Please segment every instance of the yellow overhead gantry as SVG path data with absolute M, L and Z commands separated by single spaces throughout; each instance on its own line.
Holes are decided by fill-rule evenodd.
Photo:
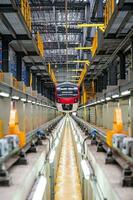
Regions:
M 78 63 L 86 63 L 88 66 L 90 63 L 90 61 L 88 60 L 74 60 L 69 62 Z
M 81 69 L 72 69 L 67 71 L 71 72 L 81 72 L 83 70 Z
M 93 23 L 86 24 L 88 23 L 83 23 L 85 24 L 78 24 L 77 27 L 80 28 L 85 28 L 83 27 L 90 28 L 88 27 L 92 28 L 95 27 L 93 28 L 98 28 L 102 31 L 104 32 L 105 30 L 105 24 L 103 23 L 98 23 L 100 24 L 96 23 L 91 24 Z
M 78 50 L 92 50 L 92 47 L 76 47 L 73 49 Z
M 75 78 L 79 78 L 81 76 L 77 75 L 73 75 L 70 77 Z
M 90 61 L 88 60 L 74 60 L 72 61 L 68 61 L 70 62 L 79 63 L 83 63 L 84 64 L 84 68 L 83 68 L 79 77 L 78 84 L 80 86 L 84 79 L 86 75 L 88 70 L 87 67 L 88 66 L 90 65 Z

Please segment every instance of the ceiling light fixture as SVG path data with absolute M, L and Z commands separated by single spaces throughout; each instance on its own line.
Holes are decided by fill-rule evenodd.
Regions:
M 4 92 L 0 92 L 0 96 L 5 97 L 9 97 L 9 93 Z
M 17 96 L 12 96 L 12 99 L 15 100 L 19 100 L 19 97 Z
M 121 93 L 122 96 L 126 96 L 131 94 L 131 91 L 127 90 L 122 92 Z

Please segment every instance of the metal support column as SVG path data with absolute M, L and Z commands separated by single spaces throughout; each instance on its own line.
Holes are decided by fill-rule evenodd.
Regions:
M 126 78 L 125 75 L 125 70 L 126 72 L 125 67 L 125 56 L 123 52 L 119 52 L 119 56 L 118 54 L 120 61 L 119 59 L 120 65 L 120 79 L 125 79 Z
M 111 86 L 116 85 L 117 85 L 117 66 L 115 64 L 111 63 L 109 67 L 109 85 L 113 85 Z
M 39 76 L 37 76 L 37 90 L 38 94 L 41 94 L 41 77 Z
M 99 77 L 98 75 L 97 84 L 97 92 L 100 92 L 98 93 L 102 92 L 103 86 L 103 78 L 101 74 Z
M 17 55 L 16 53 L 16 77 L 17 81 L 21 81 L 22 79 L 22 56 L 23 58 L 22 54 L 18 53 Z
M 106 68 L 103 72 L 103 89 L 106 89 L 108 84 L 108 73 Z
M 45 82 L 41 81 L 41 93 L 43 97 L 44 95 L 44 83 Z
M 94 79 L 94 85 L 96 93 L 98 92 L 98 88 L 97 79 Z
M 29 87 L 30 87 L 30 76 L 31 70 L 31 66 L 26 66 L 26 86 Z
M 34 92 L 37 88 L 37 82 L 36 73 L 32 72 L 32 89 Z
M 9 72 L 9 43 L 10 41 L 6 38 L 2 38 L 2 71 L 5 72 Z

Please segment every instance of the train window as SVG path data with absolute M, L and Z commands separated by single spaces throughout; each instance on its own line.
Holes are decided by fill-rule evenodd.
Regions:
M 76 87 L 72 87 L 71 85 L 71 88 L 68 84 L 68 86 L 57 87 L 57 95 L 60 97 L 73 97 L 78 95 L 78 88 Z

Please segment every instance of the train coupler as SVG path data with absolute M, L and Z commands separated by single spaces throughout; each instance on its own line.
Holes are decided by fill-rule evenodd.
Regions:
M 123 169 L 122 183 L 122 186 L 125 187 L 132 187 L 133 185 L 133 176 L 131 168 L 128 166 L 127 167 Z
M 10 186 L 12 184 L 12 180 L 10 175 L 9 174 L 9 173 L 6 169 L 4 164 L 3 163 L 0 167 L 0 186 Z

